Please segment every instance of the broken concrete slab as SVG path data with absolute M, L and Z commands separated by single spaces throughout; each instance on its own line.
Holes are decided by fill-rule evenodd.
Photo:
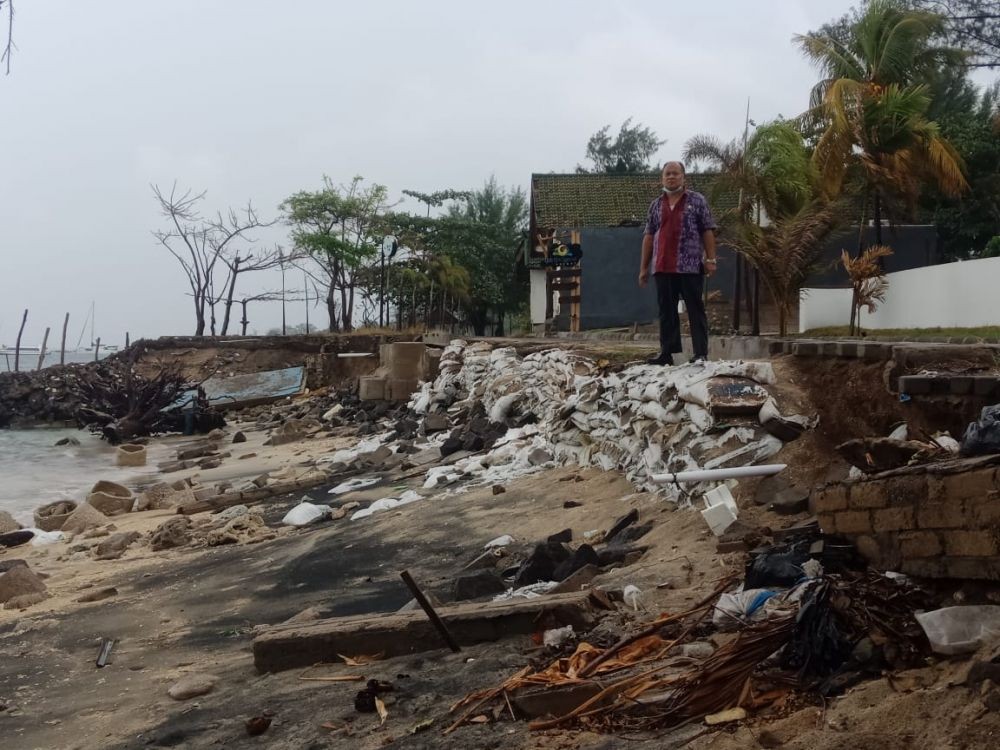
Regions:
M 714 416 L 744 416 L 757 415 L 762 407 L 769 399 L 770 395 L 766 388 L 755 381 L 744 378 L 730 377 L 713 377 L 707 385 L 708 395 L 708 407 Z
M 590 584 L 602 571 L 597 565 L 591 564 L 587 564 L 574 572 L 564 579 L 554 588 L 548 593 L 555 594 L 578 592 L 582 589 Z
M 493 595 L 503 592 L 508 588 L 498 574 L 493 569 L 477 569 L 460 575 L 454 580 L 453 595 L 454 601 L 463 601 Z
M 564 685 L 549 686 L 527 690 L 511 697 L 513 704 L 523 716 L 534 719 L 546 716 L 565 716 L 602 691 L 603 687 L 597 682 L 586 682 Z M 607 696 L 610 701 L 614 696 Z
M 307 624 L 273 626 L 256 637 L 253 643 L 255 667 L 261 672 L 274 672 L 309 666 L 316 663 L 335 661 L 338 653 L 383 653 L 388 657 L 444 648 L 440 636 L 422 611 L 376 615 L 364 615 L 329 619 Z M 588 592 L 547 596 L 526 600 L 453 605 L 439 608 L 438 613 L 458 643 L 466 645 L 498 640 L 504 637 L 529 634 L 542 629 L 572 625 L 577 633 L 588 631 L 595 624 L 597 607 L 591 602 Z

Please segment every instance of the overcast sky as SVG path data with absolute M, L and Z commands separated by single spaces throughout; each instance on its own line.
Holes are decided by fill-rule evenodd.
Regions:
M 45 327 L 52 326 L 56 343 L 64 312 L 71 312 L 70 343 L 74 344 L 92 300 L 96 301 L 97 334 L 107 343 L 124 344 L 124 337 L 193 333 L 193 319 L 182 270 L 150 235 L 161 222 L 149 183 L 207 189 L 209 210 L 253 202 L 265 217 L 276 217 L 278 204 L 295 190 L 317 188 L 324 173 L 340 183 L 358 175 L 387 185 L 396 199 L 404 188 L 423 190 L 478 187 L 489 175 L 526 188 L 531 172 L 573 171 L 593 131 L 632 116 L 667 140 L 659 159 L 675 156 L 689 137 L 702 132 L 731 138 L 741 132 L 748 95 L 754 120 L 799 114 L 817 77 L 790 39 L 846 12 L 851 0 L 809 0 L 674 2 L 541 1 L 473 2 L 324 2 L 320 0 L 174 0 L 168 3 L 131 0 L 18 0 L 14 34 L 18 48 L 10 76 L 0 76 L 0 342 L 13 346 L 23 308 L 30 308 L 24 343 L 39 344 Z M 250 307 L 251 328 L 263 332 L 281 321 L 279 303 Z M 242 291 L 276 287 L 274 278 L 249 277 Z M 294 305 L 289 322 L 304 320 L 302 304 Z M 321 308 L 310 317 L 326 322 Z

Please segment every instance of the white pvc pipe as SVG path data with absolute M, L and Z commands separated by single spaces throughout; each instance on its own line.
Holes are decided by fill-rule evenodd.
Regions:
M 650 479 L 654 482 L 661 483 L 693 483 L 707 481 L 721 481 L 731 478 L 740 478 L 775 475 L 788 467 L 784 464 L 746 466 L 718 469 L 708 469 L 651 475 Z

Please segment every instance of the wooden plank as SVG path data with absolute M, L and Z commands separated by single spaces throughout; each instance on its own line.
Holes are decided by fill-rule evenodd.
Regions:
M 335 662 L 338 654 L 383 653 L 388 657 L 442 649 L 441 637 L 421 610 L 396 613 L 332 618 L 313 622 L 276 625 L 257 636 L 253 643 L 254 663 L 259 672 L 274 672 L 305 667 L 321 662 Z M 554 627 L 572 625 L 577 633 L 588 631 L 595 621 L 598 605 L 592 602 L 588 591 L 501 602 L 465 603 L 438 608 L 438 613 L 458 643 L 464 645 L 493 641 L 514 635 L 523 635 Z
M 580 295 L 571 295 L 569 296 L 560 296 L 559 300 L 561 304 L 569 303 L 570 304 L 579 304 L 582 300 Z

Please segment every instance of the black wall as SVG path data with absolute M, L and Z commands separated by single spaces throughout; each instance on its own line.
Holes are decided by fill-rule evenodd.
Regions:
M 634 322 L 647 323 L 657 319 L 657 309 L 654 286 L 651 282 L 644 290 L 638 287 L 637 281 L 641 252 L 643 227 L 622 227 L 618 228 L 586 228 L 581 231 L 582 271 L 581 327 L 587 329 L 629 326 Z M 883 242 L 892 246 L 895 254 L 885 259 L 885 268 L 891 272 L 932 265 L 939 261 L 937 237 L 934 226 L 902 226 L 893 230 L 888 227 L 883 228 Z M 857 252 L 858 232 L 857 228 L 835 235 L 827 244 L 818 270 L 809 280 L 808 284 L 815 287 L 847 286 L 846 274 L 840 265 L 841 250 L 846 249 L 853 254 Z M 722 236 L 718 252 L 719 262 L 717 273 L 708 281 L 709 291 L 718 290 L 726 301 L 732 298 L 735 268 L 733 251 L 726 247 Z M 867 227 L 865 241 L 869 245 L 874 242 L 874 228 Z M 560 318 L 568 317 L 568 305 L 563 305 Z

